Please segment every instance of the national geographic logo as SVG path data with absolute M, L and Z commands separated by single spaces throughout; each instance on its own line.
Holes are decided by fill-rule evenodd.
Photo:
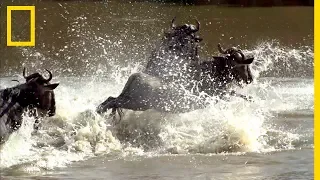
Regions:
M 35 6 L 7 6 L 7 46 L 35 46 Z M 11 23 L 12 17 L 12 11 L 30 11 L 30 41 L 12 41 L 12 21 Z

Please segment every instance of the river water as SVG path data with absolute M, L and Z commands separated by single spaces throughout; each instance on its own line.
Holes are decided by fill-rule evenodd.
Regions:
M 33 118 L 24 117 L 23 127 L 12 135 L 7 143 L 0 148 L 0 179 L 207 179 L 313 179 L 314 84 L 313 77 L 313 7 L 240 8 L 210 6 L 186 6 L 145 2 L 128 3 L 121 1 L 16 1 L 2 0 L 1 4 L 0 19 L 0 76 L 0 89 L 18 84 L 11 79 L 23 81 L 21 74 L 24 65 L 29 73 L 36 71 L 45 73 L 44 68 L 50 69 L 54 74 L 53 81 L 61 83 L 56 90 L 57 112 L 56 116 L 43 119 L 41 131 L 33 132 Z M 194 23 L 194 17 L 200 21 L 201 27 L 199 33 L 202 38 L 200 56 L 204 58 L 218 54 L 216 46 L 218 42 L 225 46 L 239 46 L 247 53 L 256 57 L 252 66 L 255 82 L 238 91 L 252 96 L 255 102 L 248 102 L 236 97 L 229 102 L 221 101 L 204 109 L 182 114 L 165 114 L 150 110 L 143 112 L 125 111 L 125 116 L 119 125 L 113 127 L 110 121 L 94 113 L 96 106 L 110 96 L 118 96 L 130 74 L 140 71 L 154 46 L 158 43 L 175 15 L 178 23 Z M 5 19 L 7 5 L 36 5 L 36 47 L 5 47 L 6 28 Z M 28 40 L 28 16 L 26 12 L 14 12 L 12 21 L 14 40 Z

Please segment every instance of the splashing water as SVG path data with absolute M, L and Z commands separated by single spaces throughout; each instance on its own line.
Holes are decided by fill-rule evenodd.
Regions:
M 108 77 L 105 77 L 105 69 L 98 65 L 95 71 L 96 75 L 91 77 L 59 77 L 60 85 L 56 90 L 57 114 L 53 117 L 43 119 L 41 129 L 37 132 L 33 132 L 33 118 L 24 117 L 24 122 L 21 128 L 10 136 L 8 142 L 1 147 L 0 154 L 1 168 L 19 165 L 25 167 L 24 171 L 31 171 L 38 172 L 59 167 L 63 167 L 72 162 L 84 160 L 93 156 L 107 155 L 116 158 L 145 155 L 203 153 L 228 153 L 265 152 L 295 148 L 299 148 L 303 145 L 296 145 L 303 139 L 302 135 L 291 129 L 277 129 L 271 121 L 275 116 L 274 112 L 293 112 L 305 109 L 313 110 L 313 80 L 303 79 L 296 81 L 289 78 L 285 79 L 260 78 L 243 89 L 239 89 L 240 93 L 252 96 L 255 102 L 248 102 L 239 98 L 234 98 L 230 101 L 221 101 L 206 108 L 182 114 L 167 114 L 150 110 L 142 112 L 125 111 L 125 115 L 118 125 L 112 127 L 110 119 L 100 116 L 95 113 L 96 106 L 110 96 L 118 96 L 130 74 L 140 71 L 141 64 L 133 64 L 123 67 L 112 64 L 113 69 L 108 69 Z M 264 73 L 277 73 L 275 64 L 284 63 L 287 68 L 292 69 L 288 64 L 298 64 L 309 67 L 313 57 L 312 50 L 303 48 L 298 50 L 286 48 L 281 48 L 273 43 L 262 43 L 253 50 L 245 52 L 254 56 L 256 60 L 253 66 L 253 74 L 257 78 Z M 15 85 L 7 77 L 1 80 L 1 88 Z M 288 60 L 294 58 L 294 62 Z

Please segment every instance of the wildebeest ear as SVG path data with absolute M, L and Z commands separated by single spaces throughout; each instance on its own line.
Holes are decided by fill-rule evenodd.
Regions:
M 49 84 L 44 86 L 52 90 L 56 88 L 59 84 L 60 83 L 56 83 L 52 84 Z
M 253 62 L 254 58 L 254 57 L 250 58 L 249 58 L 243 61 L 241 61 L 241 64 L 251 64 Z

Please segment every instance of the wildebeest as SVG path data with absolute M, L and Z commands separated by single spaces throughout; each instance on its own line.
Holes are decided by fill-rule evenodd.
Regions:
M 19 129 L 22 123 L 22 116 L 25 111 L 29 109 L 30 110 L 36 109 L 36 113 L 31 113 L 28 115 L 44 117 L 45 116 L 54 116 L 56 111 L 54 89 L 60 84 L 58 83 L 50 84 L 50 80 L 52 79 L 52 74 L 48 69 L 47 71 L 49 74 L 49 78 L 45 79 L 41 74 L 37 73 L 32 74 L 28 76 L 25 75 L 25 67 L 23 73 L 23 77 L 25 78 L 26 82 L 13 87 L 0 90 L 0 144 L 3 144 L 7 140 L 11 133 Z
M 159 48 L 153 51 L 146 68 L 142 73 L 135 73 L 130 76 L 121 93 L 117 98 L 110 97 L 96 108 L 98 113 L 106 112 L 108 109 L 112 109 L 112 114 L 115 115 L 116 111 L 122 108 L 134 110 L 140 110 L 155 109 L 164 112 L 171 112 L 173 113 L 186 112 L 205 107 L 206 105 L 205 101 L 197 96 L 201 92 L 205 92 L 210 95 L 222 95 L 226 94 L 228 89 L 227 85 L 234 81 L 240 84 L 242 82 L 249 83 L 253 80 L 249 65 L 253 62 L 253 58 L 247 59 L 241 51 L 235 48 L 224 50 L 218 45 L 219 51 L 225 56 L 213 57 L 213 59 L 201 62 L 198 55 L 198 44 L 202 39 L 195 34 L 199 30 L 200 24 L 197 20 L 197 26 L 189 25 L 175 26 L 173 19 L 171 29 L 165 35 Z M 231 95 L 240 96 L 232 90 Z
M 197 25 L 187 24 L 182 25 L 178 26 L 175 23 L 175 18 L 171 21 L 171 25 L 169 30 L 165 32 L 159 47 L 155 48 L 151 55 L 149 59 L 146 67 L 144 73 L 148 74 L 152 76 L 161 78 L 162 80 L 177 83 L 186 86 L 186 80 L 194 79 L 198 76 L 197 72 L 195 68 L 198 63 L 199 65 L 198 44 L 203 40 L 196 33 L 199 31 L 200 27 L 199 21 L 196 21 Z
M 213 59 L 208 61 L 204 61 L 200 63 L 201 74 L 201 78 L 200 89 L 210 95 L 217 95 L 222 93 L 226 93 L 229 84 L 233 82 L 237 83 L 241 87 L 243 83 L 246 84 L 250 84 L 253 80 L 253 78 L 249 64 L 253 63 L 254 57 L 248 58 L 243 54 L 241 50 L 234 47 L 224 50 L 219 43 L 218 48 L 219 52 L 227 56 L 216 56 L 212 57 Z M 231 95 L 235 95 L 234 91 Z

